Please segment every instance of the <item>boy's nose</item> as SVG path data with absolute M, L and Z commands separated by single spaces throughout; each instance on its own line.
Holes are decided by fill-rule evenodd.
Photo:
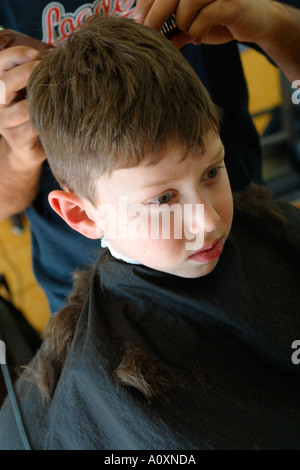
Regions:
M 205 203 L 199 203 L 191 205 L 187 212 L 186 229 L 192 234 L 197 234 L 201 232 L 206 233 L 212 232 L 216 230 L 220 221 L 220 217 L 213 207 L 209 204 Z
M 216 230 L 220 222 L 220 217 L 213 207 L 209 205 L 205 205 L 204 212 L 204 229 L 206 233 L 212 232 Z

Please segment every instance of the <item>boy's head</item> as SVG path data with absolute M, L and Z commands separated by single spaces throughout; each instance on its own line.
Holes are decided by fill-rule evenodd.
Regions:
M 197 277 L 199 272 L 205 274 L 212 269 L 168 268 L 168 259 L 180 251 L 174 244 L 187 238 L 191 240 L 200 226 L 191 213 L 193 229 L 187 228 L 183 207 L 189 204 L 204 204 L 204 226 L 201 220 L 201 237 L 189 252 L 189 260 L 199 267 L 220 250 L 229 232 L 232 216 L 231 194 L 223 159 L 223 147 L 218 135 L 219 127 L 219 114 L 195 73 L 180 53 L 159 33 L 127 19 L 104 17 L 97 15 L 68 39 L 65 44 L 47 53 L 33 72 L 28 87 L 29 112 L 32 123 L 38 132 L 52 170 L 64 190 L 52 192 L 49 199 L 52 206 L 70 226 L 91 238 L 101 237 L 103 232 L 117 251 L 125 252 L 131 247 L 127 255 L 151 267 L 187 277 Z M 180 208 L 184 233 L 179 238 L 174 234 L 177 214 L 171 213 L 172 227 L 168 237 L 162 240 L 161 225 L 155 238 L 150 233 L 150 220 L 157 218 L 153 206 L 169 208 L 175 204 Z M 162 242 L 165 251 L 173 247 L 166 259 L 161 255 L 158 263 L 153 263 L 153 250 L 160 251 L 157 242 Z M 190 259 L 190 255 L 199 249 L 201 239 L 209 250 Z M 135 223 L 135 236 L 124 232 L 130 221 Z M 137 204 L 148 212 L 140 210 L 137 229 L 137 212 L 131 208 Z M 120 214 L 126 200 L 127 223 Z M 217 210 L 214 206 L 222 191 Z M 192 186 L 189 191 L 183 189 L 184 185 Z M 209 228 L 205 228 L 205 219 L 209 220 Z M 144 240 L 140 246 L 136 240 Z M 200 189 L 205 186 L 203 195 Z

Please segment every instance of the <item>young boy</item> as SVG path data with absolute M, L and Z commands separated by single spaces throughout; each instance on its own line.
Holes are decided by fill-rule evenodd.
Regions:
M 30 445 L 35 449 L 169 449 L 300 449 L 299 427 L 300 423 L 298 339 L 300 334 L 299 295 L 299 211 L 291 205 L 274 200 L 258 188 L 236 197 L 234 217 L 232 197 L 224 162 L 224 150 L 219 135 L 219 114 L 199 80 L 180 54 L 160 34 L 129 20 L 97 16 L 72 35 L 63 47 L 58 47 L 45 56 L 34 70 L 28 89 L 30 116 L 43 144 L 52 170 L 63 188 L 48 195 L 51 206 L 72 228 L 90 238 L 102 240 L 109 248 L 94 269 L 79 277 L 78 285 L 68 305 L 50 321 L 43 346 L 28 370 L 19 379 L 16 392 Z M 0 420 L 0 448 L 23 448 L 8 399 L 2 409 Z

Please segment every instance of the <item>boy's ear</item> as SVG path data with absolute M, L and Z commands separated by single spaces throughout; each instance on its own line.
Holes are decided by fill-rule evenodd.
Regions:
M 69 193 L 61 190 L 53 190 L 48 197 L 49 203 L 53 210 L 72 228 L 88 238 L 95 239 L 101 238 L 102 234 L 97 229 L 97 225 L 94 220 L 90 218 L 86 211 L 84 202 L 77 196 L 73 193 Z

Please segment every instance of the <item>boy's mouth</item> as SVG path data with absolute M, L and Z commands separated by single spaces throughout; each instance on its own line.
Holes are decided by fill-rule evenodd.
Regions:
M 202 263 L 206 263 L 211 261 L 219 257 L 222 253 L 224 244 L 222 238 L 220 238 L 209 244 L 204 245 L 201 249 L 192 254 L 189 258 L 190 259 L 194 261 Z

